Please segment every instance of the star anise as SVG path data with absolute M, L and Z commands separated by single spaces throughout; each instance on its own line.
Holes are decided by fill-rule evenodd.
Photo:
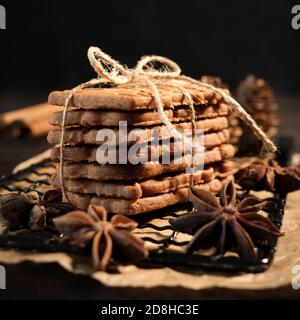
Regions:
M 300 189 L 300 168 L 296 167 L 281 167 L 275 160 L 269 159 L 263 160 L 258 160 L 249 166 L 237 172 L 236 177 L 238 184 L 245 189 L 250 190 L 257 190 L 255 191 L 264 190 L 274 192 L 276 191 L 284 194 L 295 191 Z
M 236 198 L 236 189 L 232 180 L 229 180 L 224 186 L 220 193 L 220 200 L 213 193 L 197 189 L 193 187 L 190 191 L 190 200 L 194 205 L 195 211 L 170 220 L 170 223 L 175 230 L 193 235 L 193 238 L 187 247 L 187 252 L 191 253 L 197 250 L 202 249 L 215 248 L 217 254 L 224 255 L 228 250 L 236 251 L 241 258 L 252 261 L 258 258 L 256 248 L 281 235 L 277 228 L 270 220 L 257 212 L 265 208 L 266 202 L 255 197 L 249 196 L 239 202 Z
M 119 261 L 132 262 L 148 257 L 148 252 L 144 247 L 144 242 L 140 239 L 133 235 L 130 231 L 134 229 L 137 225 L 134 221 L 122 215 L 114 215 L 110 221 L 107 220 L 107 215 L 106 211 L 102 206 L 90 205 L 87 212 L 81 211 L 74 211 L 54 219 L 54 223 L 58 231 L 62 233 L 74 245 L 81 249 L 87 248 L 91 247 L 92 257 L 94 267 L 102 270 L 106 269 L 112 257 Z
M 36 192 L 22 193 L 19 194 L 15 193 L 0 195 L 0 215 L 6 223 L 9 229 L 29 228 L 33 231 L 41 231 L 52 224 L 52 219 L 57 216 L 75 209 L 70 204 L 62 203 L 61 194 L 59 191 L 53 190 L 48 190 L 43 196 L 41 200 Z

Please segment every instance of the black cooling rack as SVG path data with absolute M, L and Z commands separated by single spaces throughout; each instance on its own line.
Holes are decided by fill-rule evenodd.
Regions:
M 41 187 L 42 186 L 49 189 L 51 184 L 50 179 L 53 173 L 47 172 L 47 169 L 53 170 L 57 167 L 49 160 L 44 160 L 16 173 L 14 173 L 7 175 L 2 175 L 0 178 L 0 189 L 11 192 L 25 192 L 36 191 L 40 195 L 45 194 Z M 41 171 L 41 169 L 46 169 L 46 170 Z
M 165 216 L 175 217 L 181 214 L 189 212 L 191 209 L 188 204 L 184 204 L 145 214 L 137 217 L 139 224 L 137 231 L 140 237 L 148 243 L 156 248 L 150 251 L 150 257 L 142 265 L 153 264 L 206 269 L 217 271 L 244 272 L 263 272 L 271 265 L 276 249 L 277 239 L 261 249 L 260 258 L 257 262 L 248 262 L 236 256 L 209 256 L 197 253 L 189 254 L 185 253 L 185 247 L 189 241 L 178 241 L 178 234 L 170 226 Z M 0 189 L 11 192 L 24 192 L 35 191 L 42 195 L 46 190 L 50 188 L 50 182 L 51 174 L 54 170 L 54 165 L 48 160 L 44 160 L 32 166 L 15 174 L 0 177 Z M 76 253 L 73 248 L 61 242 L 59 236 L 50 231 L 40 232 L 33 232 L 26 230 L 20 230 L 18 231 L 5 233 L 0 236 L 0 246 L 21 249 L 42 251 L 47 252 L 64 251 Z M 282 221 L 284 213 L 285 199 L 285 195 L 276 195 L 276 208 L 269 213 L 270 218 L 280 230 Z M 143 235 L 143 230 L 149 231 Z M 165 237 L 164 232 L 170 233 Z M 154 234 L 158 235 L 155 237 L 151 236 Z
M 159 232 L 169 230 L 173 233 L 170 236 L 157 240 L 150 237 L 142 237 L 143 240 L 151 242 L 161 246 L 158 250 L 151 252 L 151 261 L 165 265 L 174 265 L 205 269 L 209 269 L 215 271 L 246 272 L 252 272 L 257 273 L 262 272 L 268 269 L 272 262 L 276 251 L 277 239 L 271 242 L 260 250 L 260 258 L 255 262 L 250 262 L 235 256 L 207 256 L 196 253 L 190 254 L 185 253 L 184 248 L 190 241 L 176 241 L 177 233 L 169 226 L 160 227 L 154 224 L 146 223 L 139 226 L 139 228 L 151 228 Z M 284 212 L 285 202 L 286 197 L 277 195 L 276 198 L 276 208 L 267 214 L 269 217 L 278 228 L 281 229 Z M 177 216 L 175 206 L 173 209 L 175 213 L 170 214 L 175 217 Z M 177 249 L 169 249 L 171 245 Z M 186 212 L 189 212 L 190 208 L 186 208 Z M 173 210 L 170 207 L 168 210 Z M 179 248 L 183 250 L 177 250 Z

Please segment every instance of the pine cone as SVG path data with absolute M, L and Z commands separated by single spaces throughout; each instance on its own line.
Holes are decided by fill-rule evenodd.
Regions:
M 269 138 L 274 139 L 277 133 L 277 128 L 279 123 L 278 110 L 278 105 L 276 102 L 273 91 L 269 85 L 265 80 L 256 77 L 250 74 L 245 80 L 241 82 L 237 90 L 237 99 L 246 110 L 254 119 L 261 128 L 262 128 Z M 248 155 L 257 154 L 261 147 L 261 142 L 257 140 L 252 131 L 241 121 L 240 122 L 243 132 L 238 145 L 239 155 Z

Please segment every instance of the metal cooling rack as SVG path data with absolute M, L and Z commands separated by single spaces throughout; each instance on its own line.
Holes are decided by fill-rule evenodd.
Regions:
M 43 195 L 50 187 L 51 184 L 50 179 L 56 168 L 55 164 L 48 160 L 44 160 L 27 168 L 18 172 L 7 175 L 2 175 L 0 178 L 0 192 L 25 192 L 36 191 L 39 195 Z
M 135 230 L 135 234 L 142 238 L 150 249 L 150 257 L 142 265 L 156 264 L 174 266 L 180 266 L 207 269 L 217 271 L 246 272 L 261 272 L 266 270 L 272 262 L 276 249 L 277 240 L 275 240 L 267 246 L 262 249 L 260 261 L 254 262 L 247 262 L 234 255 L 224 256 L 212 256 L 207 253 L 200 252 L 191 254 L 185 253 L 185 248 L 189 242 L 191 236 L 175 232 L 169 224 L 168 219 L 189 212 L 191 209 L 187 203 L 182 205 L 178 205 L 154 212 L 140 215 L 136 217 L 139 224 L 138 228 Z M 15 174 L 6 175 L 0 178 L 0 193 L 7 192 L 24 192 L 35 191 L 42 195 L 50 188 L 50 180 L 51 176 L 55 170 L 55 165 L 49 160 L 44 160 Z M 27 230 L 20 230 L 20 231 L 0 236 L 0 246 L 6 246 L 21 249 L 47 251 L 70 251 L 74 252 L 74 249 L 65 244 L 60 243 L 58 236 L 50 232 L 31 232 Z M 277 195 L 276 198 L 277 207 L 268 215 L 272 220 L 280 229 L 284 213 L 285 197 Z
M 189 254 L 185 253 L 185 248 L 188 244 L 190 239 L 185 241 L 176 240 L 181 234 L 176 232 L 168 225 L 160 227 L 152 223 L 146 223 L 139 226 L 140 229 L 147 228 L 151 228 L 156 231 L 161 232 L 169 230 L 172 234 L 159 240 L 148 237 L 142 237 L 146 242 L 150 242 L 160 246 L 159 248 L 151 253 L 151 261 L 165 265 L 179 265 L 188 267 L 208 269 L 216 271 L 247 272 L 262 272 L 268 269 L 273 260 L 276 249 L 277 239 L 273 241 L 260 250 L 260 259 L 255 262 L 248 262 L 234 255 L 224 256 L 214 256 L 198 253 Z M 274 211 L 268 213 L 269 217 L 280 230 L 284 213 L 285 199 L 284 195 L 281 197 L 277 196 L 276 201 L 277 205 Z M 173 208 L 174 212 L 171 216 L 175 217 L 180 215 L 180 214 L 189 212 L 188 207 L 184 212 L 176 213 L 175 208 Z M 167 209 L 172 211 L 172 208 Z

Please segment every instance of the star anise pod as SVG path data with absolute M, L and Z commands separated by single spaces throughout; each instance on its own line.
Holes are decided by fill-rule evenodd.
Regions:
M 187 252 L 191 253 L 200 249 L 216 248 L 216 253 L 221 255 L 230 250 L 235 251 L 243 258 L 247 260 L 253 260 L 257 259 L 257 253 L 256 248 L 281 235 L 277 228 L 270 220 L 257 212 L 263 210 L 267 202 L 251 196 L 245 198 L 239 202 L 236 198 L 236 187 L 231 179 L 224 185 L 220 193 L 220 200 L 213 193 L 197 189 L 193 187 L 190 191 L 190 200 L 194 205 L 195 211 L 170 220 L 170 223 L 175 230 L 193 235 L 193 240 L 188 244 Z
M 0 215 L 8 224 L 10 228 L 15 228 L 24 226 L 28 224 L 29 217 L 29 213 L 38 200 L 38 194 L 31 192 L 33 193 L 22 193 L 18 194 L 14 193 L 0 195 Z
M 281 167 L 275 160 L 269 159 L 263 160 L 258 160 L 249 166 L 237 172 L 236 175 L 237 183 L 243 188 L 249 190 L 254 190 L 258 191 L 263 190 L 274 192 L 276 191 L 284 194 L 295 191 L 300 189 L 300 168 L 296 167 Z
M 54 219 L 54 223 L 58 231 L 60 232 L 70 240 L 70 243 L 81 249 L 91 247 L 93 264 L 95 268 L 102 270 L 106 269 L 112 257 L 119 261 L 132 262 L 148 257 L 148 252 L 144 247 L 144 242 L 140 239 L 133 235 L 130 231 L 134 229 L 137 225 L 134 221 L 122 215 L 114 215 L 110 221 L 107 220 L 107 215 L 106 211 L 103 207 L 94 205 L 89 205 L 87 212 L 81 211 L 74 211 Z
M 62 203 L 61 194 L 59 191 L 53 190 L 48 190 L 43 196 L 41 200 L 36 192 L 22 193 L 19 194 L 15 193 L 0 195 L 0 215 L 6 223 L 9 229 L 17 229 L 27 227 L 33 231 L 40 231 L 52 225 L 52 219 L 57 216 L 73 210 L 75 208 L 71 205 L 66 203 Z

